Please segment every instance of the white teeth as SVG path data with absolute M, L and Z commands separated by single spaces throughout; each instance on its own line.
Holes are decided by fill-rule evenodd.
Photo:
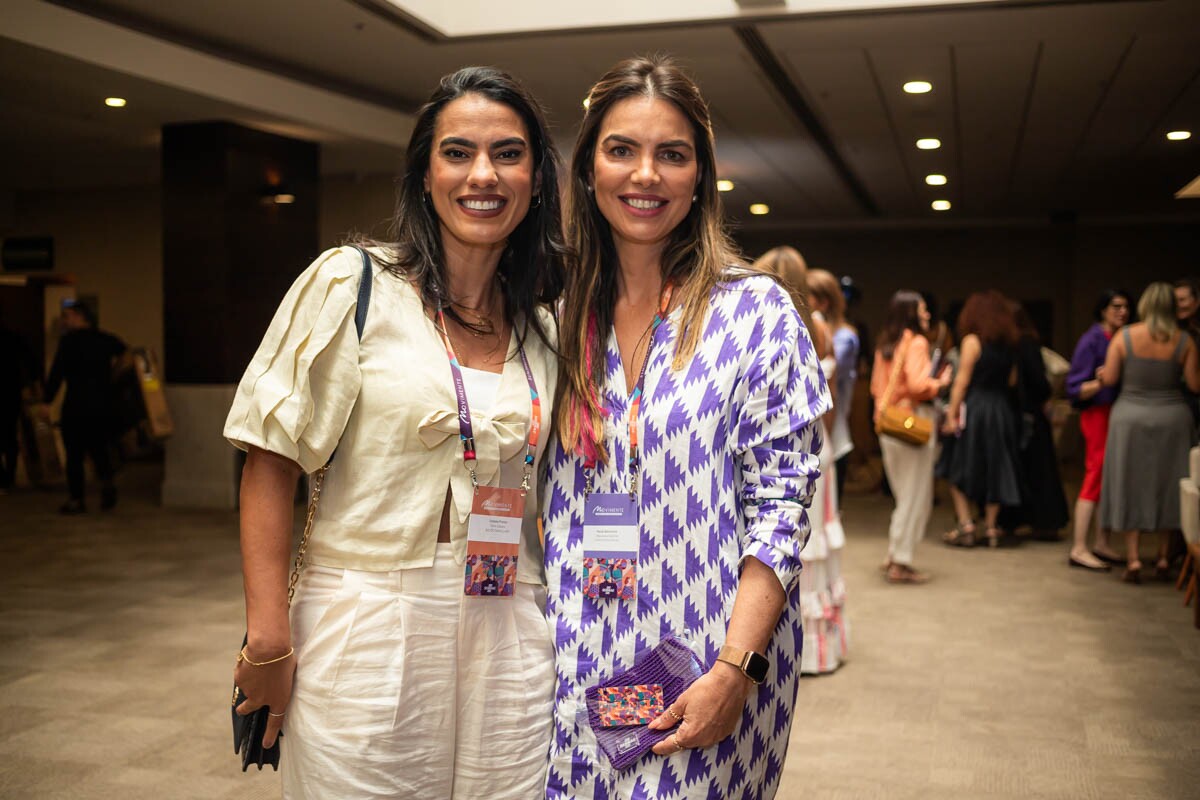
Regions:
M 462 200 L 461 203 L 467 208 L 471 210 L 486 211 L 499 209 L 503 202 L 499 200 L 490 201 L 470 200 Z
M 655 209 L 664 205 L 666 201 L 647 200 L 631 198 L 625 198 L 624 201 L 631 206 L 638 209 L 643 210 Z

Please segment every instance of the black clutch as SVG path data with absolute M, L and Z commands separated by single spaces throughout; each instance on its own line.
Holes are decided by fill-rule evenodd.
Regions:
M 246 699 L 246 695 L 235 684 L 233 692 L 231 711 L 235 754 L 241 754 L 243 773 L 252 764 L 256 764 L 260 772 L 265 764 L 270 764 L 277 772 L 280 758 L 280 745 L 279 740 L 283 735 L 282 730 L 272 747 L 263 749 L 262 740 L 268 722 L 269 706 L 264 706 L 246 715 L 239 714 L 236 709 Z M 247 642 L 244 636 L 243 648 Z

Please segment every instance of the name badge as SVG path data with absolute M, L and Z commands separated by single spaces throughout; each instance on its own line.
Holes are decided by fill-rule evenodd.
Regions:
M 480 486 L 475 491 L 468 526 L 467 553 L 465 565 L 464 592 L 466 596 L 493 597 L 511 597 L 515 586 L 517 563 L 526 495 L 525 490 Z
M 585 596 L 605 600 L 612 599 L 631 600 L 636 597 L 636 572 L 639 549 L 638 519 L 635 501 L 628 493 L 589 493 L 585 501 L 582 583 Z

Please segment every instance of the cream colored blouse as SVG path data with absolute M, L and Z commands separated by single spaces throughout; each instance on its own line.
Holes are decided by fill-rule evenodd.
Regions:
M 326 478 L 308 549 L 308 562 L 347 569 L 386 571 L 432 565 L 441 514 L 448 485 L 452 494 L 451 539 L 458 562 L 465 561 L 467 524 L 473 489 L 462 456 L 452 379 L 445 348 L 416 291 L 407 281 L 376 265 L 364 333 L 360 343 L 353 322 L 363 262 L 353 247 L 326 251 L 298 278 L 284 298 L 258 350 L 242 378 L 223 434 L 241 450 L 253 445 L 291 459 L 311 474 L 338 451 Z M 472 409 L 479 484 L 514 488 L 520 485 L 531 410 L 530 392 L 513 336 L 492 408 L 486 414 Z M 550 435 L 557 371 L 556 355 L 531 331 L 524 344 L 541 401 L 542 429 L 535 462 L 539 466 Z M 517 580 L 544 585 L 542 550 L 536 524 L 540 501 L 539 467 L 526 505 Z M 541 311 L 544 328 L 554 331 L 549 312 Z

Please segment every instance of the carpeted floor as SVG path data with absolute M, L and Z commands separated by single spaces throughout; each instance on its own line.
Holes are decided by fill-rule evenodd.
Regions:
M 1200 638 L 1172 585 L 1124 586 L 1116 577 L 1067 569 L 1065 545 L 1029 543 L 1010 549 L 954 551 L 939 544 L 936 533 L 950 523 L 944 506 L 917 558 L 935 577 L 927 587 L 887 586 L 876 569 L 884 555 L 889 504 L 877 496 L 850 496 L 844 506 L 848 535 L 846 558 L 852 660 L 836 675 L 803 680 L 781 798 L 791 800 L 854 798 L 1184 798 L 1200 796 Z M 121 477 L 127 490 L 114 514 L 59 517 L 57 494 L 15 491 L 0 501 L 0 798 L 183 798 L 244 800 L 279 797 L 277 774 L 241 774 L 232 751 L 228 712 L 231 668 L 242 625 L 235 514 L 160 510 L 148 490 L 128 490 L 131 484 L 153 485 L 147 466 L 134 466 Z

